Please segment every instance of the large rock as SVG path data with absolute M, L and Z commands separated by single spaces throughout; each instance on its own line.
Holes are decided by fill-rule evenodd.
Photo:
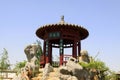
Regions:
M 39 69 L 39 64 L 35 63 L 39 61 L 36 55 L 39 50 L 40 50 L 40 46 L 39 45 L 34 43 L 35 44 L 28 45 L 24 50 L 25 53 L 28 61 L 25 66 L 24 68 L 26 68 L 24 69 L 30 72 L 32 72 L 31 76 L 34 76 L 37 71 L 38 73 Z
M 37 51 L 41 48 L 40 47 L 38 44 L 30 44 L 32 45 L 28 45 L 24 50 L 25 53 L 28 61 L 29 63 L 31 59 L 35 56 L 36 56 Z
M 67 61 L 66 66 L 62 66 L 59 68 L 59 72 L 60 76 L 59 74 L 60 80 L 89 80 L 89 70 L 88 72 L 85 68 L 84 70 L 83 67 L 79 64 L 78 64 L 76 59 L 72 57 Z
M 44 68 L 43 71 L 43 73 L 42 80 L 47 80 L 47 76 L 48 77 L 50 72 L 53 72 L 53 67 L 49 64 L 51 63 L 47 63 Z
M 28 61 L 27 62 L 25 65 L 25 67 L 21 69 L 21 73 L 19 75 L 21 76 L 17 76 L 16 79 L 17 80 L 18 77 L 18 79 L 19 80 L 19 79 L 22 80 L 21 78 L 26 78 L 27 79 L 28 77 L 28 80 L 35 76 L 36 72 L 40 71 L 39 70 L 39 64 L 35 62 L 38 62 L 39 60 L 36 55 L 37 55 L 37 53 L 40 49 L 41 47 L 37 44 L 30 44 L 32 45 L 28 45 L 24 50 L 25 53 Z
M 81 50 L 80 54 L 81 52 L 81 56 L 79 58 L 79 62 L 89 63 L 90 61 L 89 56 L 87 50 Z
M 75 72 L 73 71 L 77 69 L 78 70 L 82 70 L 83 68 L 79 63 L 78 64 L 76 59 L 75 58 L 71 57 L 70 57 L 66 64 L 66 65 L 68 69 L 68 71 L 72 72 L 70 71 Z
M 35 55 L 31 60 L 31 62 L 27 62 L 24 68 L 25 68 L 25 71 L 28 71 L 29 75 L 29 76 L 34 77 L 37 72 L 39 72 L 39 66 L 40 65 L 36 64 L 36 61 L 38 60 Z
M 60 80 L 79 80 L 74 76 L 72 76 L 72 72 L 68 71 L 68 68 L 65 66 L 60 66 L 59 69 L 59 76 Z

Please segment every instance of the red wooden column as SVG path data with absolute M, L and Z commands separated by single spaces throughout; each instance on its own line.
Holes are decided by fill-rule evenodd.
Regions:
M 64 52 L 63 45 L 63 41 L 64 40 L 60 39 L 60 47 L 59 51 L 60 55 L 60 65 L 63 65 L 63 50 Z
M 52 43 L 49 43 L 49 62 L 52 66 Z
M 77 59 L 77 43 L 78 42 L 74 41 L 73 46 L 73 50 L 72 53 L 73 51 L 72 56 L 73 57 Z
M 79 40 L 78 45 L 78 57 L 82 56 L 81 55 L 80 53 L 81 49 L 81 42 Z
M 44 62 L 43 68 L 45 66 L 46 60 L 46 41 L 44 41 L 44 45 L 43 49 L 44 47 L 43 51 L 44 49 L 43 60 L 43 64 Z
M 49 63 L 49 41 L 46 41 L 46 53 L 45 51 L 46 57 L 46 63 Z

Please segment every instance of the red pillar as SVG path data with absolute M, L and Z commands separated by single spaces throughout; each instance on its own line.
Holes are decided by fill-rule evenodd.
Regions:
M 46 53 L 45 55 L 46 51 L 46 42 L 44 41 L 43 49 L 43 53 L 40 57 L 40 67 L 44 67 L 46 62 Z
M 46 41 L 46 53 L 45 51 L 46 57 L 46 63 L 49 63 L 49 43 L 50 42 Z
M 60 53 L 60 65 L 63 65 L 63 53 Z
M 49 43 L 49 62 L 52 66 L 52 43 Z
M 60 47 L 59 51 L 60 55 L 60 65 L 63 65 L 63 49 L 64 51 L 63 46 L 63 40 L 61 38 L 60 43 Z
M 46 56 L 46 63 L 49 63 L 49 58 L 50 57 Z
M 81 54 L 80 55 L 81 48 L 81 42 L 79 40 L 78 45 L 78 55 L 80 58 Z
M 72 56 L 73 57 L 77 59 L 77 43 L 78 42 L 74 41 L 73 46 L 73 50 L 72 53 L 73 51 Z
M 46 41 L 44 41 L 44 50 L 43 48 L 44 52 L 43 56 L 44 58 L 44 62 L 43 60 L 44 64 L 43 66 L 45 66 L 46 60 Z
M 52 44 L 51 43 L 47 41 L 46 44 L 46 63 L 48 63 L 52 64 Z

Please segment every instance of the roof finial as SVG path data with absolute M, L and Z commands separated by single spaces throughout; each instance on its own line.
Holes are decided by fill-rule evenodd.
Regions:
M 65 23 L 64 20 L 64 15 L 62 15 L 61 18 L 60 24 L 64 24 Z
M 61 21 L 64 21 L 64 15 L 61 16 Z

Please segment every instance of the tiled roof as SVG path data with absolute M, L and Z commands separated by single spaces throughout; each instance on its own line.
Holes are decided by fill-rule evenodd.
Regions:
M 46 32 L 59 31 L 59 30 L 64 29 L 70 30 L 79 31 L 81 38 L 81 40 L 86 38 L 89 34 L 89 32 L 87 31 L 88 30 L 83 27 L 75 24 L 69 24 L 64 21 L 64 18 L 61 18 L 61 21 L 59 23 L 53 24 L 48 24 L 44 25 L 37 29 L 36 34 L 39 38 L 43 39 Z

